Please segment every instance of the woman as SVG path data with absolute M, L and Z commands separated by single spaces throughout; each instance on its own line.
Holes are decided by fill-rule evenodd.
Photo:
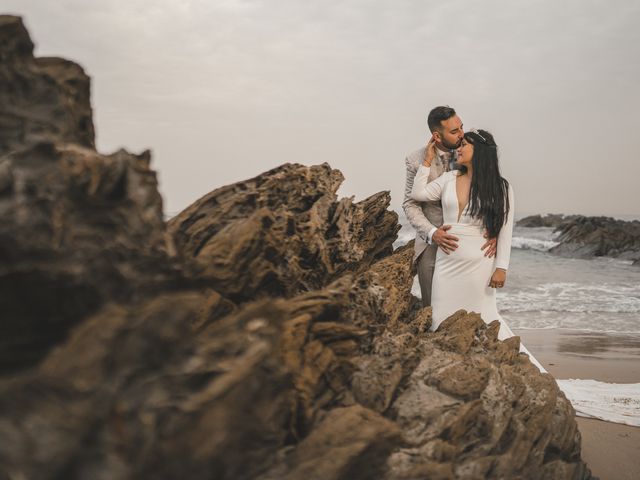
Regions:
M 436 257 L 432 291 L 432 330 L 436 329 L 444 320 L 459 309 L 480 313 L 483 320 L 488 323 L 496 319 L 500 321 L 499 339 L 503 340 L 514 335 L 498 313 L 496 303 L 496 289 L 504 286 L 509 265 L 514 212 L 513 201 L 513 191 L 510 185 L 500 174 L 498 162 L 497 146 L 492 135 L 484 130 L 466 132 L 458 151 L 457 163 L 460 169 L 447 172 L 428 184 L 428 178 L 432 161 L 436 158 L 435 143 L 429 143 L 425 160 L 416 173 L 411 197 L 418 202 L 442 200 L 443 222 L 452 226 L 448 232 L 459 237 L 458 248 L 448 254 L 438 249 Z M 497 252 L 495 258 L 487 258 L 481 248 L 486 241 L 485 232 L 492 238 L 497 238 Z M 547 372 L 522 344 L 519 350 L 528 354 L 531 360 L 542 372 Z

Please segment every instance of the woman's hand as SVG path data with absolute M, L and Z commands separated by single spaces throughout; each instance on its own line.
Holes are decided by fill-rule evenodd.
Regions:
M 497 268 L 494 272 L 491 278 L 489 285 L 492 288 L 501 288 L 504 286 L 506 279 L 506 270 L 501 268 Z
M 433 140 L 433 136 L 429 141 L 427 145 L 427 150 L 425 158 L 423 162 L 423 165 L 427 167 L 431 167 L 431 165 L 437 154 L 436 151 L 436 147 L 434 139 Z

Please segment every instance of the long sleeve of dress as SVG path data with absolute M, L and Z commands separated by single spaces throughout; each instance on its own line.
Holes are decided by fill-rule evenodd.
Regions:
M 509 212 L 507 216 L 507 219 L 500 231 L 497 242 L 496 263 L 496 268 L 501 268 L 507 270 L 509 265 L 510 259 L 515 207 L 513 190 L 511 184 L 509 184 L 508 192 L 509 202 Z
M 408 157 L 405 161 L 406 165 L 406 180 L 405 185 L 404 198 L 402 206 L 406 217 L 419 236 L 426 242 L 430 242 L 429 233 L 436 228 L 426 217 L 419 203 L 415 200 L 411 198 L 411 194 L 418 168 L 415 165 Z
M 430 182 L 428 180 L 430 172 L 430 168 L 423 165 L 420 165 L 416 173 L 412 188 L 410 197 L 417 202 L 434 201 L 441 199 L 445 179 L 445 175 L 442 175 Z

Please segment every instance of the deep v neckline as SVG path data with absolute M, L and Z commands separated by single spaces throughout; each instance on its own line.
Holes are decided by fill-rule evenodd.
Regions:
M 463 212 L 464 212 L 467 207 L 469 203 L 469 201 L 466 202 L 462 209 L 460 209 L 460 204 L 458 195 L 457 190 L 457 182 L 458 178 L 460 175 L 459 174 L 455 174 L 454 183 L 454 191 L 456 202 L 457 214 L 457 222 L 455 223 L 459 223 Z

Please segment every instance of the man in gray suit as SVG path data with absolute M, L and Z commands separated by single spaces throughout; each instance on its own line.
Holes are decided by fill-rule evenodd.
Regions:
M 445 254 L 449 254 L 457 248 L 457 237 L 447 232 L 452 226 L 443 224 L 443 218 L 441 202 L 425 202 L 421 204 L 411 199 L 411 192 L 415 176 L 418 168 L 426 156 L 427 145 L 410 154 L 406 158 L 406 179 L 403 209 L 408 220 L 416 231 L 415 247 L 413 261 L 417 261 L 417 268 L 423 306 L 431 305 L 431 288 L 437 249 L 441 248 Z M 462 121 L 453 108 L 446 106 L 438 106 L 429 113 L 428 120 L 428 126 L 436 145 L 437 157 L 430 167 L 429 182 L 451 169 L 455 161 L 456 155 L 456 149 L 462 141 L 464 134 Z M 488 257 L 494 257 L 496 249 L 496 239 L 489 239 L 482 248 Z

